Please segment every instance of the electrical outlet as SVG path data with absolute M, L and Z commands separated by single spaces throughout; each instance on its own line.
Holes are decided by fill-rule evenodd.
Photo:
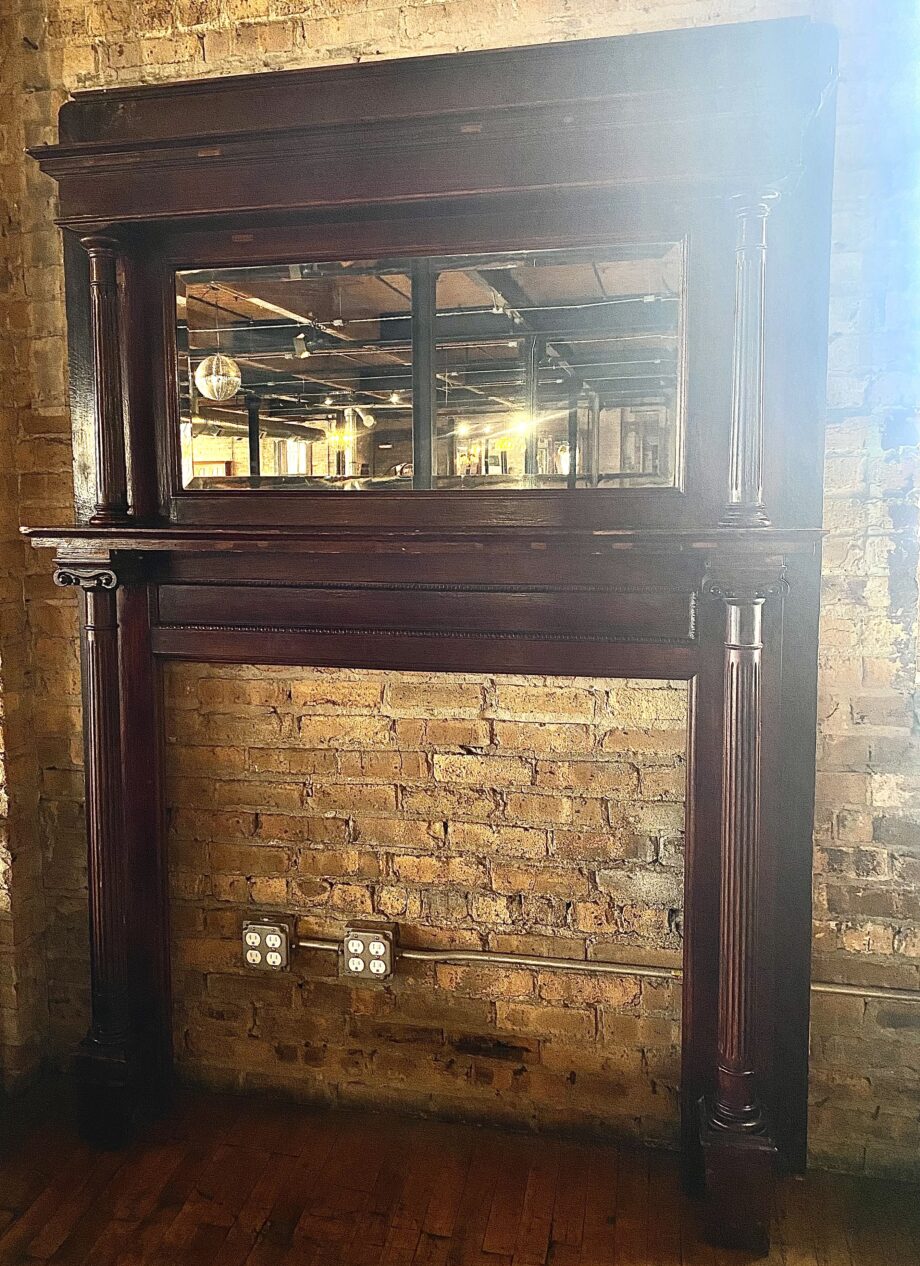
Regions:
M 346 929 L 343 940 L 343 952 L 341 960 L 341 971 L 344 975 L 372 981 L 384 981 L 392 976 L 395 962 L 396 924 L 368 923 L 353 923 Z
M 247 966 L 257 969 L 272 971 L 286 970 L 289 966 L 290 930 L 286 924 L 268 918 L 257 921 L 244 921 L 242 929 L 243 953 L 244 961 Z

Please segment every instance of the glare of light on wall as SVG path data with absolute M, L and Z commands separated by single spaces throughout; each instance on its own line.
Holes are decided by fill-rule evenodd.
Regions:
M 209 356 L 202 360 L 196 369 L 194 377 L 196 386 L 201 395 L 212 401 L 226 401 L 238 394 L 241 384 L 241 371 L 236 361 L 231 357 L 218 353 Z
M 402 401 L 401 393 L 397 391 L 390 392 L 389 401 L 392 404 L 400 404 Z
M 456 428 L 456 434 L 461 437 L 469 436 L 471 432 L 471 425 L 467 422 L 460 422 Z

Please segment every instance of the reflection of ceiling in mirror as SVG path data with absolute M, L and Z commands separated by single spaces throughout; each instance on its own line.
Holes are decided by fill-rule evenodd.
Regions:
M 536 395 L 549 410 L 576 392 L 594 400 L 596 410 L 674 404 L 677 390 L 682 249 L 668 243 L 596 249 L 453 257 L 437 261 L 435 340 L 438 407 L 477 420 L 531 409 Z M 181 389 L 183 413 L 189 415 L 189 381 L 201 359 L 215 352 L 234 357 L 243 378 L 239 397 L 224 404 L 193 408 L 196 427 L 219 428 L 223 417 L 234 433 L 246 422 L 246 400 L 258 400 L 263 423 L 287 426 L 291 435 L 324 434 L 340 427 L 345 410 L 361 405 L 393 426 L 412 427 L 411 264 L 357 261 L 345 263 L 278 265 L 187 271 L 176 277 L 181 347 L 188 353 L 188 371 Z

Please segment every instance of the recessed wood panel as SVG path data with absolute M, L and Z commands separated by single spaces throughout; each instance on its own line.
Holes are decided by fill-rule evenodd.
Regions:
M 340 630 L 372 632 L 399 631 L 469 637 L 521 636 L 548 640 L 684 643 L 694 639 L 694 594 L 602 587 L 434 584 L 426 583 L 396 585 L 370 582 L 345 585 L 321 584 L 291 588 L 256 585 L 161 585 L 159 592 L 159 623 L 163 625 L 289 629 L 320 632 Z

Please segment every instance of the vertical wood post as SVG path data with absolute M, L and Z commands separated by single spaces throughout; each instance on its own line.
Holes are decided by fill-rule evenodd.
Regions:
M 762 611 L 765 597 L 755 593 L 739 596 L 731 593 L 725 596 L 725 645 L 723 721 L 720 910 L 720 971 L 718 1024 L 718 1062 L 713 1118 L 727 1129 L 758 1130 L 764 1119 L 754 1080 L 755 929 L 756 925 L 758 848 L 760 809 Z
M 437 306 L 437 274 L 427 259 L 416 260 L 412 268 L 412 292 L 411 325 L 413 354 L 412 367 L 413 451 L 413 488 L 418 489 L 431 489 L 435 466 L 434 453 L 437 412 L 436 379 L 437 350 L 435 345 Z
M 539 381 L 540 365 L 543 353 L 543 344 L 538 335 L 528 335 L 525 344 L 525 368 L 526 422 L 524 472 L 527 484 L 533 487 L 537 473 L 538 431 L 540 416 L 540 385 Z
M 577 488 L 578 468 L 578 426 L 579 392 L 577 383 L 573 381 L 569 387 L 568 415 L 567 420 L 567 439 L 569 447 L 569 471 L 567 479 L 567 488 Z
M 767 1115 L 758 1092 L 755 1011 L 760 978 L 757 937 L 761 814 L 761 673 L 763 649 L 763 611 L 766 600 L 785 586 L 781 564 L 754 571 L 732 562 L 710 572 L 705 583 L 706 591 L 725 605 L 721 774 L 718 1016 L 716 1065 L 712 1098 L 702 1104 L 702 1132 L 712 1239 L 730 1246 L 762 1249 L 767 1241 L 775 1148 Z
M 81 1126 L 86 1136 L 103 1143 L 120 1142 L 128 1129 L 131 1112 L 133 1061 L 131 1049 L 132 1013 L 128 931 L 129 853 L 125 845 L 125 817 L 122 771 L 122 743 L 119 675 L 118 576 L 108 563 L 58 562 L 54 578 L 61 587 L 77 586 L 80 590 L 87 829 L 92 1016 L 90 1028 L 74 1059 L 80 1091 Z
M 246 398 L 248 441 L 250 486 L 257 486 L 261 476 L 260 421 L 260 399 L 254 395 Z
M 88 237 L 81 240 L 89 258 L 90 318 L 94 380 L 94 427 L 96 486 L 96 503 L 91 522 L 100 525 L 122 522 L 127 517 L 128 505 L 124 432 L 120 300 L 118 284 L 118 266 L 119 242 L 108 237 Z
M 721 521 L 726 526 L 766 526 L 769 522 L 763 503 L 764 308 L 766 272 L 766 222 L 775 193 L 755 198 L 735 198 L 738 223 L 734 312 L 729 493 Z

